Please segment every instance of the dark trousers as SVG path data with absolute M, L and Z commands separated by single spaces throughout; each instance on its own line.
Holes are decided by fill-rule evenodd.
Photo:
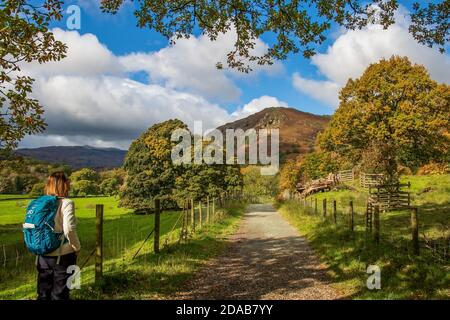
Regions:
M 57 257 L 43 256 L 39 256 L 37 265 L 38 275 L 37 291 L 38 295 L 38 300 L 69 300 L 69 289 L 66 284 L 68 279 L 72 274 L 67 273 L 67 268 L 72 265 L 76 265 L 76 261 L 77 257 L 75 253 L 69 253 L 71 254 L 62 255 L 60 258 L 59 264 L 57 264 Z

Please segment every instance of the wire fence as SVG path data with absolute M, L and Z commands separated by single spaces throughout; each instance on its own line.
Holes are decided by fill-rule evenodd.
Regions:
M 110 219 L 103 219 L 102 243 L 102 259 L 105 264 L 104 273 L 108 273 L 119 265 L 123 268 L 134 260 L 147 261 L 154 253 L 154 239 L 155 220 L 153 214 L 148 215 L 126 214 Z M 204 199 L 194 202 L 194 208 L 191 207 L 191 201 L 186 201 L 186 205 L 179 211 L 161 211 L 159 241 L 162 251 L 180 243 L 189 242 L 199 231 L 206 232 L 209 224 L 216 223 L 227 217 L 227 209 L 234 201 L 245 201 L 242 195 L 235 194 L 218 199 Z M 36 256 L 30 253 L 24 245 L 23 238 L 19 236 L 21 232 L 20 226 L 4 226 L 0 226 L 2 232 L 6 232 L 17 240 L 6 243 L 0 243 L 0 289 L 7 288 L 8 284 L 36 273 Z M 79 268 L 94 270 L 96 255 L 96 222 L 90 219 L 78 231 L 82 249 L 77 261 Z
M 337 230 L 348 232 L 353 237 L 363 237 L 365 241 L 375 244 L 381 243 L 386 244 L 395 249 L 410 253 L 417 256 L 423 251 L 427 251 L 427 254 L 431 254 L 438 261 L 448 262 L 450 258 L 450 227 L 447 225 L 440 226 L 442 232 L 441 236 L 433 239 L 427 235 L 425 229 L 431 226 L 420 225 L 418 216 L 420 215 L 418 208 L 414 207 L 402 210 L 404 213 L 396 216 L 395 226 L 399 232 L 391 232 L 390 226 L 379 217 L 386 212 L 377 211 L 368 209 L 367 200 L 362 197 L 348 198 L 340 201 L 325 197 L 316 197 L 300 198 L 291 199 L 296 205 L 302 214 L 315 216 L 324 223 L 336 226 Z

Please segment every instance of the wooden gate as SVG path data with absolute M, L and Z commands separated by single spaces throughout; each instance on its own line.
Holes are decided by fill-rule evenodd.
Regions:
M 396 183 L 398 184 L 382 185 L 378 185 L 374 187 L 369 187 L 369 196 L 368 201 L 369 205 L 379 207 L 381 211 L 387 211 L 403 209 L 409 209 L 411 205 L 411 197 L 409 191 L 403 191 L 402 188 L 410 188 L 410 182 L 404 184 Z
M 360 177 L 360 185 L 362 188 L 366 188 L 373 187 L 383 184 L 385 181 L 385 175 L 381 174 L 369 174 L 361 172 Z
M 353 181 L 354 179 L 354 171 L 352 170 L 342 170 L 344 171 L 339 171 L 337 174 L 338 181 L 340 182 Z

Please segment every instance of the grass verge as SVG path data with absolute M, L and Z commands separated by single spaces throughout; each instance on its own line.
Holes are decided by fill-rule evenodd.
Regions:
M 153 225 L 153 216 L 138 216 L 127 213 L 106 218 L 104 229 L 105 256 L 104 267 L 104 281 L 99 285 L 94 285 L 94 277 L 93 258 L 83 269 L 81 275 L 81 289 L 72 291 L 72 298 L 77 299 L 163 299 L 171 295 L 207 260 L 220 254 L 227 244 L 226 237 L 234 231 L 245 208 L 244 203 L 231 203 L 225 208 L 217 209 L 222 213 L 220 217 L 212 217 L 212 223 L 205 225 L 189 238 L 187 243 L 178 243 L 180 228 L 179 220 L 180 212 L 164 212 L 161 216 L 161 241 L 162 249 L 160 254 L 154 254 L 152 250 L 153 243 L 150 239 L 136 258 L 132 259 L 143 240 Z M 0 299 L 33 299 L 35 295 L 35 272 L 31 261 L 26 261 L 27 269 L 17 273 L 14 267 L 14 262 L 6 268 L 0 267 Z M 79 259 L 78 264 L 85 260 L 87 254 L 93 246 L 93 240 L 95 236 L 94 221 L 89 217 L 79 218 L 80 236 L 85 253 Z
M 371 235 L 366 233 L 364 225 L 364 210 L 366 194 L 359 190 L 346 190 L 317 194 L 319 212 L 315 213 L 314 206 L 302 206 L 296 201 L 288 201 L 277 204 L 280 213 L 305 236 L 311 245 L 329 267 L 329 271 L 332 281 L 347 295 L 355 299 L 450 299 L 450 264 L 447 256 L 441 256 L 432 250 L 425 248 L 424 234 L 428 240 L 441 246 L 441 250 L 448 245 L 448 230 L 441 229 L 443 225 L 448 225 L 450 221 L 450 210 L 449 175 L 425 177 L 403 177 L 412 182 L 413 205 L 418 207 L 421 244 L 421 255 L 417 256 L 412 255 L 410 228 L 410 214 L 409 210 L 381 213 L 381 240 L 379 245 L 375 244 Z M 369 276 L 366 272 L 369 265 L 378 265 L 381 269 L 381 290 L 369 290 L 365 284 Z M 356 213 L 354 233 L 349 230 L 348 202 L 354 200 Z M 330 215 L 333 200 L 337 200 L 338 218 L 336 225 Z M 322 201 L 326 197 L 328 205 L 328 216 L 323 218 Z

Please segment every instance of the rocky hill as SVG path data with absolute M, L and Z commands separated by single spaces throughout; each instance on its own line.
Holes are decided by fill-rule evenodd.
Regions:
M 290 108 L 278 107 L 270 107 L 242 119 L 226 124 L 217 129 L 223 131 L 227 129 L 236 129 L 240 128 L 246 130 L 253 128 L 257 130 L 263 128 L 278 128 L 280 131 L 280 151 L 281 161 L 301 155 L 310 152 L 314 149 L 314 145 L 317 134 L 325 129 L 330 119 L 330 116 L 323 116 L 311 114 Z

